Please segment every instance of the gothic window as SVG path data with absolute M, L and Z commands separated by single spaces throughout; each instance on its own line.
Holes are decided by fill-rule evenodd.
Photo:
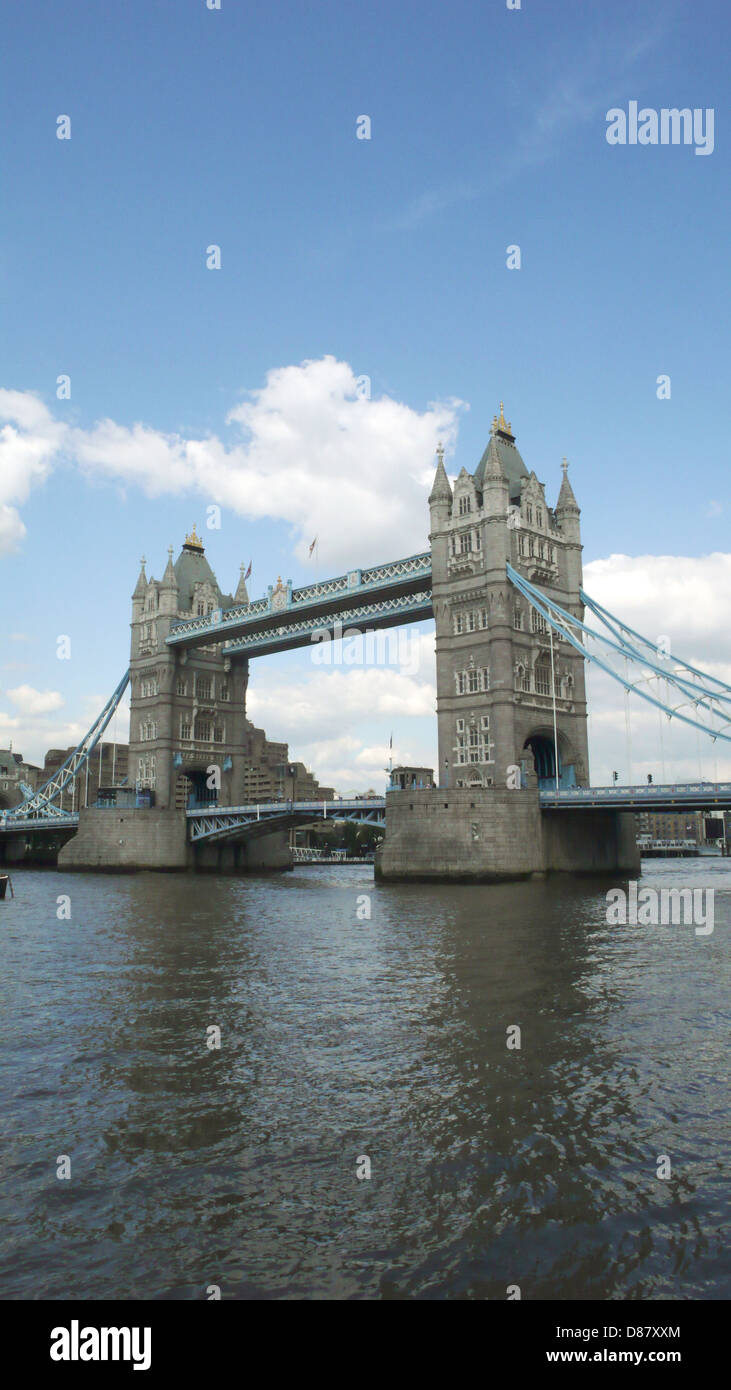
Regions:
M 464 733 L 464 718 L 459 718 L 456 722 L 457 733 Z
M 536 514 L 536 523 L 538 527 L 542 527 L 543 523 L 543 514 L 541 509 L 537 507 Z
M 526 537 L 521 533 L 519 540 L 519 552 L 521 556 L 525 556 L 526 552 Z
M 534 539 L 532 535 L 528 539 L 528 552 L 531 557 L 534 555 Z
M 480 609 L 480 619 L 479 624 L 480 628 L 484 629 L 488 627 L 488 614 L 487 609 Z
M 454 617 L 454 631 L 456 635 L 460 635 L 464 629 L 464 616 L 462 612 L 457 612 Z
M 196 677 L 196 695 L 199 700 L 209 700 L 212 696 L 212 677 L 198 674 Z
M 556 547 L 551 545 L 551 549 L 550 558 L 552 564 L 556 564 Z
M 459 514 L 464 515 L 471 512 L 471 497 L 462 495 L 459 499 Z
M 455 673 L 456 693 L 459 695 L 476 693 L 489 690 L 489 668 L 476 668 L 472 667 L 464 671 Z
M 138 758 L 138 785 L 141 787 L 154 788 L 156 784 L 156 758 L 155 754 L 149 754 Z
M 531 505 L 527 503 L 526 510 L 526 515 L 528 524 L 532 524 L 533 520 L 533 509 Z
M 154 696 L 158 694 L 157 679 L 154 677 L 146 677 L 141 679 L 140 688 L 140 698 L 146 698 Z
M 474 549 L 478 551 L 481 549 L 481 535 L 478 529 L 474 534 Z
M 483 715 L 481 718 L 481 728 L 483 732 L 489 730 L 489 715 Z
M 207 742 L 212 742 L 212 724 L 210 720 L 198 718 L 195 721 L 194 737 L 196 741 Z
M 459 541 L 461 554 L 465 554 L 469 552 L 470 548 L 470 536 L 468 532 L 464 532 L 460 534 Z
M 176 695 L 185 697 L 187 693 L 187 684 L 185 679 L 178 677 L 176 685 Z
M 191 737 L 191 726 L 189 718 L 181 718 L 180 735 L 182 741 L 189 741 Z
M 543 657 L 539 659 L 534 668 L 536 693 L 548 697 L 551 693 L 551 676 L 550 663 Z
M 471 609 L 466 615 L 467 621 L 467 632 L 474 632 L 476 625 L 476 613 Z
M 224 743 L 224 727 L 220 725 L 215 725 L 213 731 L 213 741 L 216 743 Z
M 545 545 L 542 539 L 538 544 L 538 553 L 540 558 L 543 559 L 545 558 Z
M 514 630 L 523 631 L 523 613 L 517 606 L 514 610 L 513 621 Z
M 229 689 L 229 685 L 227 681 L 222 681 L 220 685 L 219 694 L 219 699 L 222 701 L 228 702 L 230 698 Z
M 206 611 L 204 601 L 198 600 L 196 610 L 197 616 L 204 616 Z
M 535 608 L 531 608 L 531 630 L 533 633 L 546 634 L 548 631 L 548 626 L 545 618 Z

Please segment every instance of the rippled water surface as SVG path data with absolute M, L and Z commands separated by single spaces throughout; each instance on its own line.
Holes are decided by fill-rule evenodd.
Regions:
M 715 859 L 646 863 L 646 884 L 715 886 L 715 931 L 699 938 L 691 926 L 609 927 L 605 920 L 607 883 L 565 880 L 487 887 L 374 886 L 370 867 L 304 868 L 278 877 L 244 879 L 145 874 L 121 877 L 16 871 L 16 901 L 0 904 L 3 1034 L 3 1161 L 0 1292 L 5 1298 L 205 1298 L 208 1284 L 219 1284 L 224 1298 L 497 1298 L 518 1283 L 524 1298 L 722 1298 L 731 1292 L 724 1252 L 728 935 L 731 918 L 731 863 Z M 71 921 L 57 920 L 57 896 L 71 895 Z M 71 1181 L 55 1177 L 59 1154 L 71 1157 Z M 522 1049 L 506 1048 L 506 1028 L 521 1027 Z M 372 1179 L 357 1180 L 356 1159 L 370 1156 Z M 672 1160 L 670 1180 L 655 1176 L 659 1154 Z M 205 1046 L 209 1025 L 221 1028 L 220 1051 Z M 371 920 L 355 915 L 361 894 L 371 896 Z

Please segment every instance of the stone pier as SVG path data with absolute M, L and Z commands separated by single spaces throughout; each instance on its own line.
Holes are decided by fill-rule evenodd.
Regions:
M 249 873 L 288 869 L 292 864 L 286 832 L 276 832 L 250 841 L 240 840 L 226 843 L 193 845 L 189 842 L 186 816 L 183 810 L 89 808 L 81 811 L 78 831 L 58 854 L 58 867 L 64 870 L 121 872 L 141 870 Z
M 436 789 L 388 792 L 386 798 L 386 837 L 376 856 L 375 875 L 379 880 L 448 881 L 481 882 L 514 880 L 556 872 L 579 874 L 640 874 L 640 858 L 635 839 L 634 816 L 630 813 L 587 810 L 541 810 L 537 791 L 492 788 Z

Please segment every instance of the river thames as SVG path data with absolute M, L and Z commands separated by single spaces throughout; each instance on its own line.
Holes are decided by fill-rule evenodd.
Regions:
M 690 926 L 607 926 L 605 882 L 561 879 L 496 886 L 374 885 L 372 867 L 302 867 L 289 874 L 249 879 L 184 875 L 77 875 L 29 870 L 13 872 L 16 900 L 1 904 L 4 1175 L 1 1204 L 0 1297 L 23 1299 L 206 1299 L 214 1285 L 225 1299 L 505 1299 L 516 1284 L 523 1299 L 722 1299 L 731 1293 L 727 1255 L 726 1076 L 731 860 L 646 861 L 643 885 L 715 887 L 715 931 L 702 937 Z M 69 895 L 71 920 L 57 919 L 57 897 Z M 521 1029 L 521 1049 L 507 1047 L 507 1029 Z M 57 1178 L 59 1156 L 70 1158 L 70 1179 Z M 656 1176 L 661 1155 L 670 1158 L 671 1177 Z M 370 1158 L 371 1178 L 355 1175 L 362 1157 Z

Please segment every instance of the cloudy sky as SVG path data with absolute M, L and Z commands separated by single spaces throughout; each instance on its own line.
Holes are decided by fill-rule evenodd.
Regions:
M 0 347 L 0 547 L 4 618 L 0 665 L 0 741 L 38 762 L 47 748 L 77 742 L 128 663 L 130 600 L 143 551 L 155 577 L 195 520 L 223 590 L 235 588 L 241 561 L 253 563 L 252 598 L 282 575 L 296 583 L 425 549 L 434 447 L 444 439 L 450 471 L 476 467 L 501 397 L 523 455 L 555 501 L 564 454 L 582 511 L 586 589 L 649 637 L 669 636 L 674 653 L 731 680 L 727 340 L 728 268 L 727 7 L 711 0 L 623 3 L 464 3 L 248 3 L 163 0 L 104 6 L 27 0 L 4 16 L 4 220 L 0 277 L 5 330 Z M 427 623 L 396 635 L 376 667 L 334 648 L 329 667 L 304 650 L 251 663 L 250 716 L 341 791 L 381 786 L 391 732 L 396 760 L 435 765 L 433 636 Z M 634 700 L 629 747 L 620 687 L 592 674 L 592 778 L 731 776 L 725 745 L 697 741 Z M 699 157 L 692 146 L 609 146 L 606 112 L 636 99 L 644 107 L 712 108 L 716 116 L 714 153 Z M 221 507 L 221 529 L 205 529 L 210 505 Z M 59 635 L 71 637 L 71 660 L 57 660 Z M 220 269 L 207 268 L 210 246 L 220 247 Z M 508 248 L 518 246 L 521 268 L 508 269 Z

